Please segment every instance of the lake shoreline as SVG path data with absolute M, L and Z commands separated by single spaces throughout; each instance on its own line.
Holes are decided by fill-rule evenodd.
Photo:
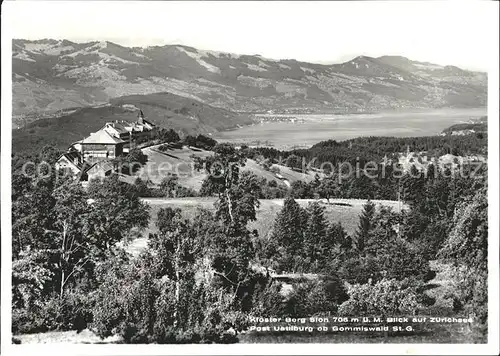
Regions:
M 345 114 L 341 115 L 321 114 L 281 115 L 287 117 L 293 116 L 297 118 L 299 122 L 268 122 L 256 123 L 229 130 L 221 131 L 211 136 L 216 140 L 240 145 L 245 144 L 251 146 L 265 146 L 280 149 L 307 148 L 319 142 L 331 139 L 343 141 L 358 137 L 378 136 L 399 137 L 411 137 L 434 136 L 439 134 L 445 129 L 455 124 L 462 123 L 487 115 L 487 108 L 467 108 L 463 109 L 443 108 L 442 109 L 402 110 L 369 114 Z M 268 115 L 278 117 L 277 115 Z

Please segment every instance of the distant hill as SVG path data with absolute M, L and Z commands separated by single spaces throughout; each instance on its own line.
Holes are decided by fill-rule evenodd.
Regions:
M 487 116 L 484 116 L 476 120 L 472 120 L 469 122 L 456 124 L 449 127 L 442 131 L 442 135 L 457 135 L 461 136 L 475 133 L 476 134 L 487 134 L 488 130 L 487 120 Z
M 467 71 L 456 67 L 413 61 L 404 57 L 386 56 L 375 58 L 361 56 L 345 63 L 326 65 L 302 62 L 291 59 L 275 60 L 256 55 L 243 55 L 203 50 L 177 45 L 153 46 L 145 48 L 129 48 L 109 42 L 76 43 L 64 40 L 13 40 L 13 100 L 14 122 L 17 126 L 63 109 L 104 104 L 111 99 L 124 96 L 168 92 L 232 111 L 247 112 L 264 112 L 270 110 L 278 112 L 343 112 L 376 111 L 398 108 L 477 107 L 486 106 L 487 73 Z
M 89 107 L 78 109 L 66 115 L 35 121 L 18 130 L 13 130 L 13 152 L 20 152 L 35 151 L 48 144 L 64 149 L 70 144 L 81 139 L 98 130 L 107 122 L 118 120 L 133 121 L 137 120 L 138 109 L 141 109 L 148 120 L 161 127 L 174 129 L 182 135 L 193 133 L 199 133 L 210 134 L 222 129 L 226 129 L 251 123 L 251 119 L 246 115 L 231 112 L 224 109 L 212 107 L 194 100 L 169 93 L 158 93 L 147 95 L 137 95 L 112 99 L 110 104 L 98 107 Z

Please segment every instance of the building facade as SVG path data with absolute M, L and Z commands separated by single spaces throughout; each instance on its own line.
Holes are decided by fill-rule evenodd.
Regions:
M 104 176 L 110 173 L 112 166 L 111 161 L 118 157 L 123 156 L 129 151 L 134 142 L 143 142 L 153 137 L 154 134 L 157 129 L 156 125 L 146 120 L 141 110 L 137 121 L 132 123 L 123 121 L 108 122 L 99 130 L 91 134 L 87 137 L 70 145 L 67 152 L 60 157 L 56 164 L 56 169 L 67 169 L 82 180 L 86 180 L 91 176 Z

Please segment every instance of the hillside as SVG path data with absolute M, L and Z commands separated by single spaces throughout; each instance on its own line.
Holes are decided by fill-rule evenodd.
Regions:
M 66 115 L 38 120 L 26 125 L 26 127 L 13 131 L 13 152 L 27 151 L 35 151 L 48 144 L 64 149 L 70 144 L 85 137 L 89 134 L 98 130 L 107 122 L 118 120 L 133 121 L 137 119 L 137 114 L 139 107 L 149 120 L 161 127 L 174 129 L 182 134 L 195 133 L 210 134 L 221 130 L 251 123 L 251 119 L 246 115 L 235 113 L 219 108 L 215 108 L 192 99 L 182 97 L 169 93 L 157 93 L 146 95 L 137 95 L 112 99 L 110 104 L 97 107 L 90 107 L 78 109 Z
M 110 99 L 132 95 L 168 92 L 232 111 L 249 112 L 264 112 L 270 110 L 277 112 L 343 112 L 376 111 L 399 108 L 472 107 L 486 106 L 486 73 L 466 71 L 456 67 L 413 61 L 403 57 L 387 56 L 376 58 L 361 56 L 345 63 L 328 65 L 301 62 L 291 59 L 275 60 L 256 55 L 242 55 L 203 50 L 177 45 L 154 46 L 143 48 L 128 48 L 109 42 L 76 43 L 64 40 L 13 40 L 13 110 L 15 127 L 60 110 L 107 103 Z
M 194 157 L 204 158 L 213 154 L 213 152 L 191 147 L 184 146 L 180 148 L 172 148 L 164 153 L 158 150 L 159 144 L 142 149 L 143 153 L 148 156 L 148 160 L 144 166 L 136 172 L 134 176 L 127 176 L 123 178 L 128 182 L 133 183 L 136 177 L 140 177 L 143 181 L 149 181 L 154 185 L 158 186 L 165 177 L 169 174 L 176 174 L 179 179 L 178 183 L 183 186 L 189 188 L 199 191 L 203 181 L 206 177 L 206 173 L 201 171 L 194 170 Z M 275 174 L 270 171 L 265 169 L 253 159 L 247 159 L 245 165 L 242 170 L 251 172 L 259 177 L 262 177 L 269 181 L 274 180 L 277 184 L 285 187 L 298 180 L 309 182 L 314 179 L 314 172 L 303 173 L 295 171 L 282 165 L 274 164 L 273 167 L 278 169 L 281 179 Z
M 474 133 L 478 133 L 487 134 L 488 128 L 487 116 L 485 116 L 475 120 L 470 120 L 469 122 L 457 124 L 451 126 L 442 131 L 441 135 L 457 135 L 461 136 L 470 134 Z

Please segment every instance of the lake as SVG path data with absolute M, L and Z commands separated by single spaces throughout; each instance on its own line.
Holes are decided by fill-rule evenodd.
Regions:
M 270 146 L 283 149 L 288 149 L 294 147 L 307 147 L 324 140 L 333 139 L 339 141 L 362 136 L 394 136 L 399 137 L 436 135 L 446 128 L 457 123 L 467 122 L 472 119 L 487 115 L 487 108 L 476 108 L 474 109 L 440 109 L 411 111 L 397 111 L 372 114 L 328 115 L 324 114 L 318 115 L 292 115 L 298 118 L 304 119 L 304 123 L 292 123 L 282 122 L 258 124 L 243 127 L 235 130 L 219 132 L 212 137 L 219 141 L 240 144 Z

